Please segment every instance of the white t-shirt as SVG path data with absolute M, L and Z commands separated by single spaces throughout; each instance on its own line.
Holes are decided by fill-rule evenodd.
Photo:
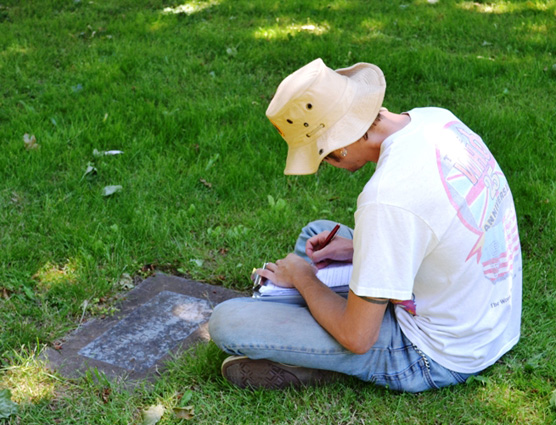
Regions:
M 442 366 L 461 373 L 479 372 L 490 365 L 517 343 L 520 332 L 522 272 L 521 252 L 514 203 L 506 178 L 482 140 L 450 112 L 439 108 L 419 108 L 408 112 L 412 122 L 383 142 L 376 170 L 359 197 L 355 218 L 353 272 L 350 287 L 356 295 L 396 299 L 396 315 L 403 333 L 421 350 Z

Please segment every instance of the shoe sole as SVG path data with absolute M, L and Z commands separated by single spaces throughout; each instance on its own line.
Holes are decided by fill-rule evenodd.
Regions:
M 222 363 L 222 374 L 228 381 L 241 388 L 249 388 L 282 389 L 288 387 L 299 387 L 331 380 L 330 377 L 335 377 L 339 374 L 332 372 L 285 365 L 264 359 L 257 360 L 253 360 L 246 357 L 229 357 Z

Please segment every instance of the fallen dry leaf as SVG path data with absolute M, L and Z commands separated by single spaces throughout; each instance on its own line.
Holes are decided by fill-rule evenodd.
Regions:
M 107 387 L 106 387 L 102 389 L 100 396 L 103 402 L 106 404 L 110 401 L 111 388 Z
M 191 420 L 195 415 L 194 410 L 194 406 L 186 406 L 184 407 L 175 407 L 173 410 L 176 417 L 180 419 Z
M 35 135 L 29 135 L 28 133 L 24 133 L 23 139 L 26 150 L 31 150 L 38 149 L 41 145 L 37 144 Z
M 89 176 L 93 176 L 97 174 L 97 168 L 93 166 L 95 165 L 93 163 L 89 162 L 87 165 L 87 167 L 81 179 L 82 181 L 85 177 Z
M 116 150 L 100 151 L 96 149 L 94 149 L 93 152 L 93 156 L 97 158 L 104 156 L 114 156 L 123 154 L 124 152 L 120 150 Z
M 103 195 L 104 197 L 108 197 L 122 190 L 123 187 L 120 185 L 110 185 L 103 188 Z
M 164 406 L 160 405 L 152 406 L 148 407 L 147 409 L 143 411 L 143 420 L 140 425 L 155 425 L 162 417 L 165 411 Z
M 154 272 L 156 269 L 156 265 L 154 264 L 145 264 L 141 269 L 141 271 L 145 273 L 148 272 Z
M 205 179 L 201 178 L 200 177 L 200 182 L 205 186 L 208 188 L 212 188 L 212 184 L 211 183 L 206 181 Z
M 123 273 L 119 281 L 118 280 L 118 284 L 122 289 L 127 290 L 133 289 L 134 285 L 133 278 L 127 273 Z

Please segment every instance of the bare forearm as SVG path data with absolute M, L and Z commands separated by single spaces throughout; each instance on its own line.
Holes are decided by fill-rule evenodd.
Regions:
M 333 291 L 320 281 L 315 275 L 311 277 L 301 277 L 294 282 L 294 284 L 305 300 L 311 313 L 317 322 L 335 338 L 339 343 L 350 351 L 354 351 L 353 338 L 354 323 L 349 323 L 348 315 L 346 314 L 347 304 L 347 300 Z
M 345 348 L 355 353 L 361 354 L 369 350 L 374 344 L 378 337 L 387 302 L 379 304 L 371 303 L 356 295 L 350 291 L 347 300 L 334 292 L 324 284 L 316 277 L 314 267 L 295 254 L 289 254 L 286 258 L 267 265 L 267 269 L 258 269 L 257 273 L 283 287 L 295 287 L 301 294 L 307 303 L 309 309 L 315 320 L 337 340 Z

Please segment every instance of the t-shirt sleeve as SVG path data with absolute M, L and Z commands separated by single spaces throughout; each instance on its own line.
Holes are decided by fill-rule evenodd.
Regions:
M 353 272 L 349 287 L 356 295 L 401 300 L 411 299 L 415 277 L 423 260 L 432 249 L 437 240 L 434 235 L 431 228 L 420 218 L 411 212 L 399 207 L 388 205 L 373 203 L 358 208 L 355 218 Z

